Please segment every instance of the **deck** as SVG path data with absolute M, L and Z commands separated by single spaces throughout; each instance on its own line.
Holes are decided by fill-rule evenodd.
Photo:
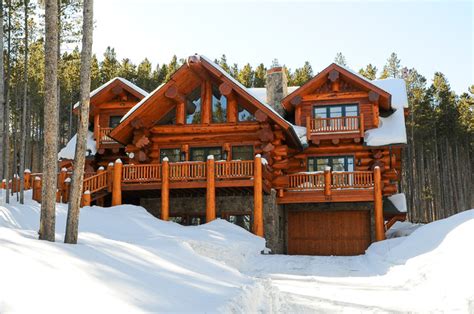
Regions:
M 358 143 L 364 136 L 364 117 L 362 114 L 359 116 L 335 117 L 329 118 L 313 118 L 307 117 L 306 123 L 307 133 L 307 140 L 319 145 L 321 140 L 331 140 L 336 143 L 338 143 L 340 139 L 352 139 Z

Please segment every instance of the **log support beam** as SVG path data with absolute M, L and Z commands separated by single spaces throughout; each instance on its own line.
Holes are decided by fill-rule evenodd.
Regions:
M 90 191 L 85 191 L 83 195 L 82 194 L 81 207 L 87 206 L 90 206 L 91 204 L 91 195 Z
M 375 231 L 375 241 L 380 241 L 385 239 L 385 229 L 383 213 L 382 187 L 381 174 L 380 167 L 376 166 L 374 169 L 374 209 Z
M 215 195 L 215 162 L 213 156 L 208 156 L 207 161 L 207 170 L 206 193 L 206 223 L 210 222 L 216 219 Z
M 112 193 L 112 206 L 121 205 L 122 203 L 122 191 L 121 187 L 122 173 L 122 169 L 123 165 L 121 160 L 117 159 L 115 162 L 113 170 L 113 174 Z
M 324 171 L 324 184 L 325 182 L 324 189 L 324 194 L 326 199 L 330 200 L 331 198 L 331 180 L 332 182 L 331 173 L 331 169 L 330 167 L 326 167 Z
M 165 157 L 162 162 L 162 178 L 161 199 L 161 219 L 166 221 L 169 220 L 169 161 L 167 157 Z
M 263 194 L 262 171 L 262 163 L 260 154 L 255 156 L 254 163 L 254 212 L 253 231 L 257 236 L 264 237 L 263 216 Z

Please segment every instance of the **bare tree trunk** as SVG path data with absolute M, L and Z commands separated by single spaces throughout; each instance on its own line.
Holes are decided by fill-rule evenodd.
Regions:
M 87 133 L 88 129 L 91 77 L 91 66 L 93 31 L 93 0 L 84 0 L 83 17 L 83 32 L 81 57 L 80 78 L 80 98 L 81 102 L 78 126 L 73 175 L 72 180 L 72 187 L 68 211 L 65 239 L 65 243 L 77 244 L 80 205 L 82 195 Z
M 4 155 L 5 157 L 3 161 L 4 165 L 4 170 L 6 182 L 5 199 L 8 204 L 10 201 L 9 186 L 8 182 L 10 177 L 9 165 L 10 159 L 10 142 L 9 138 L 10 126 L 9 100 L 9 86 L 11 71 L 10 59 L 11 55 L 11 0 L 7 0 L 8 12 L 8 24 L 7 47 L 7 69 L 4 94 L 5 108 L 4 117 L 4 144 L 5 150 Z
M 26 144 L 26 138 L 28 135 L 26 128 L 27 99 L 28 91 L 28 8 L 29 0 L 24 0 L 24 26 L 25 30 L 24 45 L 24 67 L 23 82 L 24 86 L 23 91 L 23 103 L 21 121 L 21 125 L 20 148 L 19 147 L 20 155 L 20 168 L 19 172 L 20 182 L 20 204 L 24 204 L 24 174 L 25 166 Z
M 43 177 L 42 200 L 39 238 L 43 240 L 55 241 L 55 204 L 57 184 L 57 164 L 58 142 L 58 117 L 57 112 L 58 108 L 57 104 L 58 64 L 58 4 L 57 0 L 46 0 L 45 19 L 45 89 L 44 128 L 44 143 L 43 166 Z
M 4 126 L 6 123 L 4 105 L 5 107 L 4 94 L 4 78 L 3 53 L 4 49 L 3 38 L 3 0 L 0 0 L 0 38 L 3 40 L 0 40 L 0 56 L 0 78 L 1 76 L 0 85 L 0 158 L 5 161 L 5 153 L 6 149 L 4 149 L 4 134 L 5 130 Z M 0 161 L 0 180 L 6 178 L 4 171 L 4 163 Z

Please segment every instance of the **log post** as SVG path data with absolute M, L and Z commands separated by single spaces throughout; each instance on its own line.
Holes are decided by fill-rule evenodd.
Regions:
M 176 124 L 179 125 L 183 125 L 185 122 L 185 115 L 186 117 L 185 108 L 185 103 L 183 102 L 179 102 L 176 107 Z
M 24 172 L 24 190 L 28 190 L 31 189 L 30 183 L 31 181 L 31 171 L 28 169 L 27 168 Z
M 122 173 L 122 169 L 123 165 L 121 160 L 119 158 L 115 161 L 113 173 L 112 192 L 112 206 L 121 205 L 122 203 L 122 194 L 121 187 Z
M 258 153 L 254 160 L 254 212 L 253 231 L 255 235 L 262 237 L 264 236 L 263 215 L 263 197 L 262 174 L 262 164 L 261 157 Z
M 311 137 L 311 117 L 307 116 L 306 121 L 306 135 L 308 142 L 310 141 Z
M 61 202 L 61 198 L 62 192 L 60 189 L 57 189 L 56 194 L 56 203 L 60 203 Z
M 327 166 L 324 171 L 324 194 L 328 199 L 331 195 L 331 180 L 332 182 L 331 173 L 331 167 Z
M 166 221 L 169 220 L 169 160 L 166 156 L 162 161 L 162 178 L 161 199 L 161 219 Z
M 100 146 L 100 118 L 99 114 L 96 114 L 94 117 L 94 135 L 96 143 L 96 146 L 98 150 Z
M 41 178 L 37 176 L 36 176 L 33 183 L 33 200 L 38 201 L 36 202 L 41 202 L 42 190 Z
M 381 176 L 381 172 L 380 167 L 376 166 L 374 169 L 374 209 L 375 231 L 375 241 L 380 241 L 385 239 L 384 221 L 383 214 L 382 188 Z
M 61 194 L 64 189 L 64 183 L 67 177 L 67 169 L 63 167 L 60 172 L 59 174 L 58 183 L 58 189 L 60 190 Z
M 62 203 L 68 203 L 69 199 L 70 190 L 71 178 L 66 178 L 64 182 L 63 189 L 62 199 Z
M 237 122 L 238 114 L 238 106 L 237 99 L 234 93 L 231 92 L 227 97 L 227 123 L 233 123 Z
M 1 183 L 1 189 L 6 189 L 6 179 L 3 179 Z
M 90 206 L 91 204 L 91 194 L 89 190 L 87 190 L 87 192 L 86 190 L 82 196 L 81 205 L 81 207 L 87 206 Z
M 364 116 L 361 112 L 360 117 L 359 125 L 360 131 L 360 137 L 364 137 L 365 128 L 364 127 Z
M 112 192 L 113 174 L 114 164 L 111 162 L 110 162 L 107 167 L 107 181 L 108 191 L 109 193 Z
M 206 171 L 207 175 L 206 186 L 206 223 L 210 222 L 216 219 L 215 196 L 215 163 L 213 154 L 207 157 L 207 167 Z

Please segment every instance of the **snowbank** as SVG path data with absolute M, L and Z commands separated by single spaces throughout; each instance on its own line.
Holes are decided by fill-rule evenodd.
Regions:
M 77 139 L 77 134 L 75 134 L 67 144 L 64 148 L 62 148 L 58 154 L 58 159 L 66 159 L 73 160 L 75 156 L 76 143 Z M 89 155 L 95 155 L 97 151 L 96 146 L 96 141 L 94 140 L 94 136 L 93 132 L 89 131 L 88 132 L 86 146 L 88 151 L 90 151 Z M 86 155 L 87 157 L 87 152 Z
M 375 129 L 367 130 L 364 137 L 365 143 L 369 146 L 380 146 L 394 144 L 406 144 L 407 141 L 404 112 L 403 109 L 398 109 L 388 117 L 379 117 L 379 127 Z
M 403 237 L 409 236 L 411 234 L 422 225 L 420 224 L 416 224 L 406 221 L 400 222 L 402 221 L 397 221 L 390 229 L 386 231 L 386 235 L 387 239 Z
M 404 193 L 399 193 L 389 196 L 388 198 L 392 203 L 400 212 L 405 213 L 407 212 L 407 206 L 406 197 Z

